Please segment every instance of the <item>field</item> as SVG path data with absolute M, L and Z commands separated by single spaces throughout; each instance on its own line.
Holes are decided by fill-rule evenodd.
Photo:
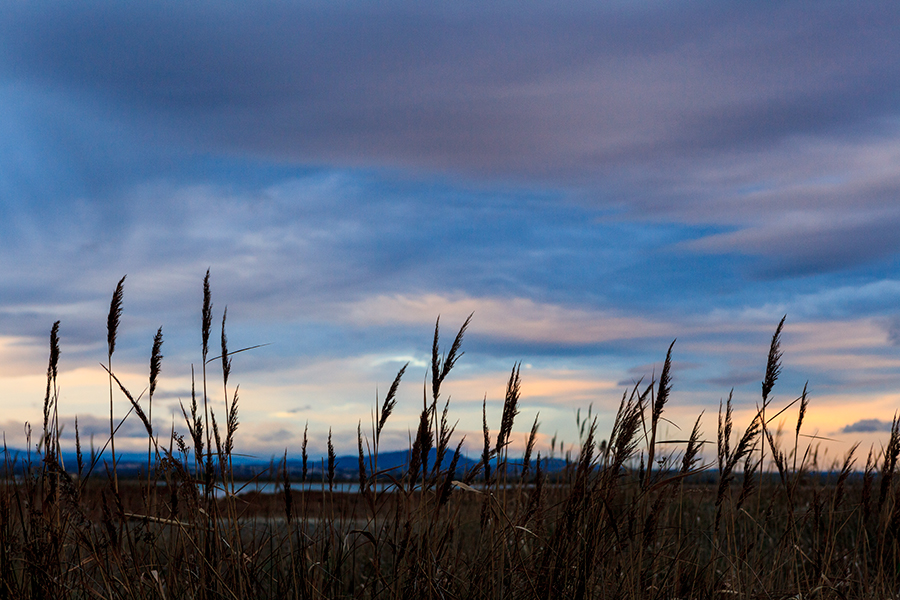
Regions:
M 196 395 L 184 415 L 188 437 L 161 438 L 137 400 L 116 378 L 112 360 L 122 301 L 122 281 L 113 296 L 108 323 L 110 392 L 127 396 L 148 434 L 147 468 L 139 479 L 126 479 L 79 449 L 76 463 L 62 467 L 57 402 L 58 337 L 52 329 L 42 432 L 37 432 L 31 454 L 7 457 L 6 476 L 0 484 L 0 595 L 4 598 L 487 598 L 894 598 L 900 596 L 900 486 L 895 476 L 900 446 L 900 424 L 895 420 L 887 445 L 860 457 L 855 446 L 839 464 L 819 465 L 815 447 L 799 443 L 809 400 L 805 393 L 787 406 L 773 406 L 769 397 L 781 371 L 780 323 L 772 337 L 757 415 L 745 429 L 735 428 L 730 397 L 720 408 L 713 462 L 701 465 L 699 422 L 680 444 L 662 444 L 656 439 L 670 393 L 671 347 L 658 380 L 638 384 L 623 396 L 613 428 L 600 434 L 596 421 L 581 422 L 581 452 L 561 468 L 552 468 L 535 445 L 538 424 L 533 424 L 524 457 L 508 453 L 521 387 L 518 367 L 510 373 L 501 422 L 492 428 L 485 418 L 481 461 L 461 469 L 460 447 L 449 445 L 454 428 L 440 389 L 461 353 L 465 323 L 444 353 L 435 328 L 429 403 L 424 406 L 405 470 L 378 469 L 380 435 L 393 410 L 402 369 L 367 429 L 359 431 L 358 494 L 333 491 L 335 455 L 330 442 L 326 468 L 313 488 L 303 439 L 300 477 L 289 477 L 286 463 L 259 477 L 281 477 L 278 494 L 260 495 L 236 488 L 232 458 L 239 415 L 237 395 L 232 396 L 220 424 L 207 399 L 206 365 L 219 364 L 227 391 L 231 360 L 223 325 L 220 356 L 209 358 L 212 322 L 207 274 L 202 330 L 204 371 Z M 788 433 L 772 431 L 768 425 L 788 407 L 797 412 L 796 426 Z M 152 398 L 160 368 L 162 334 L 153 345 L 149 391 Z M 114 457 L 116 420 L 111 417 L 108 454 Z

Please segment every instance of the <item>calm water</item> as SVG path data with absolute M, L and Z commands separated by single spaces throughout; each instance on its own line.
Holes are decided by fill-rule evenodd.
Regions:
M 283 488 L 282 482 L 234 482 L 235 493 L 260 492 L 260 493 L 269 494 L 281 493 Z M 319 482 L 308 482 L 301 484 L 292 482 L 291 487 L 292 491 L 328 491 L 329 487 L 327 483 Z M 335 482 L 332 488 L 334 492 L 347 493 L 358 493 L 360 487 L 358 482 Z M 375 489 L 379 492 L 395 488 L 394 484 L 388 483 L 379 483 Z M 224 495 L 224 490 L 217 490 L 217 495 L 220 496 Z M 375 487 L 370 485 L 370 488 Z
M 282 494 L 283 486 L 282 482 L 270 482 L 236 481 L 234 485 L 236 494 L 256 492 L 266 494 Z M 328 483 L 318 482 L 308 482 L 301 484 L 292 482 L 291 487 L 292 491 L 309 491 L 320 492 L 329 490 Z M 336 493 L 359 493 L 359 482 L 334 482 L 332 490 Z M 369 485 L 370 489 L 374 488 L 379 492 L 396 490 L 396 486 L 392 483 L 386 482 L 380 482 L 375 486 Z M 492 485 L 492 489 L 496 487 L 507 489 L 522 487 L 520 484 L 510 484 Z M 218 482 L 215 495 L 220 498 L 225 496 L 225 488 Z M 476 483 L 470 486 L 478 490 L 483 489 L 483 484 Z M 158 485 L 166 485 L 166 481 L 158 481 Z M 529 488 L 531 484 L 523 486 Z

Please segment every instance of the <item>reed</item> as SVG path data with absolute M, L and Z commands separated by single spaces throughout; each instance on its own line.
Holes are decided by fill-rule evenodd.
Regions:
M 524 455 L 511 456 L 510 445 L 524 389 L 518 362 L 509 373 L 499 424 L 492 430 L 484 398 L 481 455 L 476 467 L 460 472 L 465 446 L 456 440 L 449 397 L 438 405 L 459 358 L 471 314 L 444 353 L 441 349 L 437 321 L 422 403 L 405 470 L 380 469 L 381 436 L 395 412 L 398 388 L 409 365 L 402 366 L 382 401 L 376 396 L 369 429 L 358 422 L 356 452 L 358 494 L 341 491 L 331 430 L 320 470 L 308 454 L 308 426 L 303 430 L 298 471 L 290 468 L 290 447 L 275 464 L 250 479 L 278 481 L 277 494 L 261 494 L 239 481 L 233 459 L 239 422 L 239 387 L 229 387 L 234 351 L 229 350 L 223 310 L 220 357 L 208 356 L 213 313 L 208 271 L 203 283 L 200 382 L 193 379 L 189 406 L 182 405 L 184 435 L 154 429 L 152 400 L 162 373 L 162 327 L 152 341 L 148 395 L 131 393 L 112 364 L 124 295 L 124 277 L 117 286 L 109 310 L 106 365 L 110 386 L 110 432 L 107 440 L 84 457 L 77 419 L 75 427 L 76 464 L 63 465 L 59 416 L 60 323 L 52 325 L 40 440 L 20 456 L 6 452 L 0 490 L 0 598 L 387 598 L 577 598 L 889 598 L 900 591 L 900 484 L 896 475 L 900 451 L 900 418 L 895 417 L 886 447 L 870 450 L 863 470 L 855 471 L 857 444 L 832 465 L 820 465 L 814 437 L 800 433 L 811 402 L 807 389 L 778 409 L 772 394 L 781 369 L 780 322 L 771 341 L 763 376 L 762 401 L 749 423 L 736 423 L 731 393 L 720 403 L 715 440 L 704 440 L 699 416 L 686 439 L 662 439 L 663 412 L 678 396 L 671 375 L 675 358 L 670 344 L 658 379 L 637 383 L 623 394 L 610 431 L 602 442 L 598 418 L 577 412 L 579 444 L 541 446 L 537 416 L 527 431 Z M 120 477 L 115 456 L 104 471 L 95 468 L 126 418 L 139 420 L 147 434 L 147 472 L 137 479 Z M 225 420 L 221 424 L 209 399 L 206 365 L 221 360 Z M 767 425 L 789 408 L 798 410 L 792 449 Z M 128 400 L 126 417 L 116 417 L 113 401 L 117 396 Z
M 109 376 L 110 433 L 109 442 L 112 458 L 112 469 L 114 485 L 117 490 L 118 484 L 116 464 L 114 407 L 112 365 L 111 359 L 115 349 L 118 329 L 121 316 L 124 293 L 123 287 L 126 276 L 123 276 L 118 283 L 111 299 L 107 322 L 107 338 L 108 346 L 107 369 Z

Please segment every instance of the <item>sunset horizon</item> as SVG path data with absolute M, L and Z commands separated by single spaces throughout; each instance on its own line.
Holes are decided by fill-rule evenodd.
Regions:
M 462 356 L 444 386 L 458 434 L 478 453 L 484 401 L 490 429 L 498 429 L 509 370 L 521 363 L 522 396 L 511 447 L 520 449 L 537 414 L 542 448 L 555 436 L 568 447 L 579 442 L 576 414 L 592 407 L 601 437 L 609 431 L 623 393 L 658 376 L 673 339 L 672 397 L 666 413 L 669 439 L 683 439 L 701 412 L 704 440 L 715 440 L 718 407 L 732 391 L 736 422 L 746 424 L 756 415 L 771 334 L 785 314 L 783 371 L 773 392 L 773 406 L 785 407 L 807 390 L 811 401 L 804 432 L 838 461 L 856 441 L 878 451 L 900 406 L 900 107 L 896 33 L 900 11 L 888 2 L 755 5 L 732 2 L 574 3 L 566 7 L 388 2 L 377 7 L 268 0 L 239 5 L 208 2 L 129 5 L 99 0 L 71 5 L 43 1 L 11 4 L 0 22 L 0 178 L 4 282 L 0 305 L 1 428 L 10 447 L 23 447 L 26 421 L 35 429 L 42 418 L 50 328 L 60 320 L 59 411 L 64 443 L 73 443 L 75 416 L 83 436 L 109 434 L 106 318 L 115 284 L 127 274 L 114 372 L 135 396 L 146 388 L 152 339 L 162 326 L 164 357 L 151 419 L 158 434 L 186 433 L 181 406 L 191 400 L 191 369 L 201 371 L 200 322 L 203 277 L 210 268 L 215 332 L 226 308 L 230 348 L 256 348 L 234 355 L 228 393 L 240 384 L 237 451 L 265 457 L 296 453 L 307 425 L 311 452 L 323 455 L 329 429 L 339 454 L 355 453 L 357 427 L 370 430 L 372 410 L 405 363 L 396 410 L 385 430 L 385 449 L 407 448 L 419 418 L 438 316 L 443 349 L 471 313 Z M 123 424 L 117 448 L 146 448 L 143 425 L 131 415 Z M 220 364 L 209 363 L 209 398 L 216 411 L 225 411 Z M 131 405 L 114 389 L 114 416 L 123 418 Z M 789 437 L 797 404 L 783 414 L 785 437 Z

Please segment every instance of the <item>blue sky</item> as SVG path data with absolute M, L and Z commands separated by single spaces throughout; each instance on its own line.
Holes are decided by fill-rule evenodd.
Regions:
M 217 320 L 227 304 L 230 346 L 270 345 L 235 357 L 232 381 L 241 383 L 240 450 L 261 455 L 298 450 L 297 436 L 307 422 L 317 450 L 332 426 L 341 451 L 354 451 L 356 427 L 405 361 L 411 361 L 389 440 L 402 448 L 417 418 L 435 318 L 447 343 L 468 313 L 475 312 L 462 359 L 446 384 L 460 429 L 478 438 L 482 398 L 497 421 L 508 370 L 523 362 L 522 433 L 539 410 L 543 435 L 576 442 L 574 411 L 592 404 L 604 431 L 627 384 L 658 372 L 669 343 L 677 337 L 671 421 L 684 429 L 705 410 L 704 433 L 713 438 L 717 403 L 734 387 L 739 417 L 747 421 L 757 400 L 770 336 L 785 313 L 785 367 L 776 402 L 793 400 L 810 380 L 809 433 L 874 442 L 900 405 L 900 201 L 900 9 L 890 2 L 676 2 L 546 3 L 272 2 L 12 2 L 0 20 L 0 372 L 4 389 L 2 426 L 9 440 L 20 439 L 23 421 L 39 421 L 50 325 L 61 320 L 61 414 L 102 435 L 107 401 L 104 375 L 106 311 L 117 280 L 128 274 L 116 369 L 133 391 L 143 390 L 153 333 L 163 326 L 166 357 L 154 414 L 164 429 L 189 397 L 191 364 L 198 364 L 202 275 L 210 268 Z M 138 448 L 140 427 L 123 428 Z

